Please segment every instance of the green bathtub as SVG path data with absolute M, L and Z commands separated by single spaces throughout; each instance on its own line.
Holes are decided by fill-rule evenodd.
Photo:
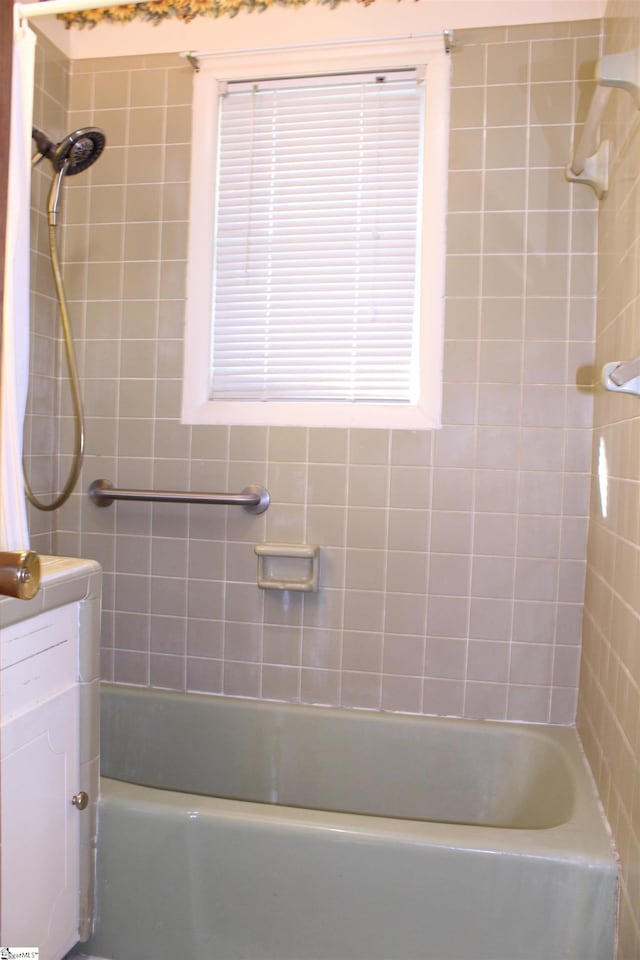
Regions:
M 617 863 L 575 729 L 435 718 L 296 705 L 102 685 L 102 775 L 99 814 L 95 934 L 85 950 L 110 960 L 614 960 Z

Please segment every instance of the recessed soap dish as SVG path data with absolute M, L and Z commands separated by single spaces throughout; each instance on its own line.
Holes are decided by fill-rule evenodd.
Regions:
M 263 543 L 255 545 L 254 550 L 258 558 L 257 584 L 260 588 L 265 589 L 317 592 L 319 585 L 319 570 L 320 546 L 312 544 Z

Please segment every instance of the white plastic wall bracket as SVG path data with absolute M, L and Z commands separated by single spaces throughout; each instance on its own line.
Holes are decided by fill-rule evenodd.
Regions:
M 604 365 L 602 369 L 602 383 L 606 390 L 613 392 L 619 392 L 633 395 L 640 396 L 640 372 L 634 377 L 625 381 L 622 385 L 618 385 L 610 376 L 623 363 L 620 361 L 614 361 Z
M 584 168 L 580 174 L 573 173 L 570 162 L 565 168 L 565 178 L 570 182 L 586 184 L 591 187 L 599 200 L 603 199 L 606 195 L 608 188 L 609 150 L 609 140 L 604 140 L 600 144 L 596 152 L 586 159 Z
M 598 63 L 596 80 L 599 84 L 605 86 L 617 87 L 625 90 L 633 96 L 637 109 L 640 109 L 640 57 L 638 47 L 625 52 L 603 56 Z

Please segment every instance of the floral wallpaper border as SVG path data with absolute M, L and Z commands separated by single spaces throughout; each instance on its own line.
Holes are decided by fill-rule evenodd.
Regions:
M 94 27 L 100 22 L 126 23 L 139 18 L 156 24 L 165 19 L 172 18 L 188 23 L 199 16 L 219 17 L 224 15 L 235 16 L 240 10 L 253 11 L 262 11 L 274 6 L 301 7 L 312 1 L 332 8 L 346 0 L 148 0 L 143 3 L 101 8 L 70 13 L 59 14 L 58 18 L 66 23 L 67 29 L 73 25 L 81 27 Z M 366 7 L 375 0 L 355 0 Z

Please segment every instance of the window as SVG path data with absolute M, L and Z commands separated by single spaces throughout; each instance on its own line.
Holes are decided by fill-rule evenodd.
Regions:
M 448 60 L 441 46 L 428 52 L 416 41 L 338 45 L 263 56 L 263 60 L 215 57 L 194 77 L 194 118 L 183 422 L 426 428 L 439 425 L 441 376 L 448 95 Z M 252 76 L 244 76 L 250 61 Z

